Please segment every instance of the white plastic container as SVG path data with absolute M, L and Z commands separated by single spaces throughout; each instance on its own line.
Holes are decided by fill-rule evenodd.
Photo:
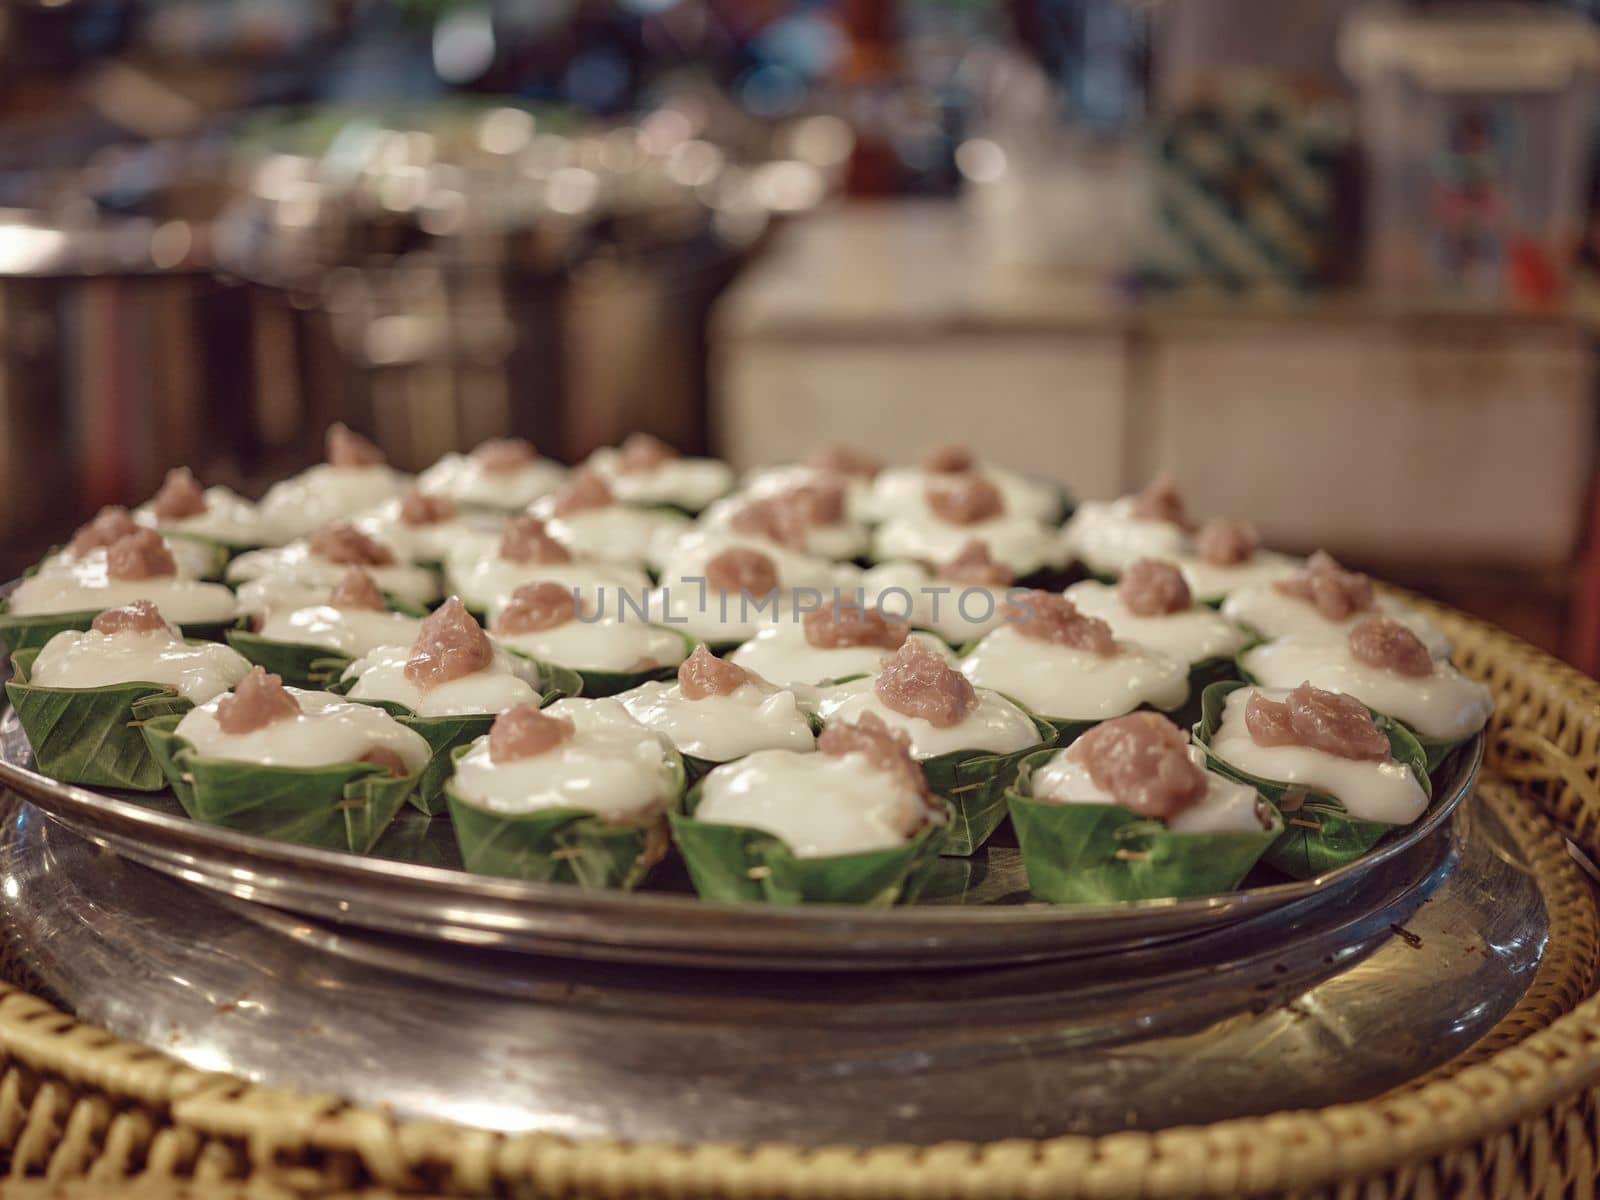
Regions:
M 1464 5 L 1410 11 L 1382 5 L 1353 13 L 1341 34 L 1340 61 L 1359 88 L 1359 128 L 1367 159 L 1367 270 L 1369 281 L 1382 289 L 1408 293 L 1428 292 L 1468 301 L 1538 303 L 1559 297 L 1580 227 L 1593 131 L 1596 68 L 1600 63 L 1600 32 L 1582 17 L 1548 8 L 1516 5 Z

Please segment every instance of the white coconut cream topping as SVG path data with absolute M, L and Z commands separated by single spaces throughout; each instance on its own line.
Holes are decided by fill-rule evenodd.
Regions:
M 1083 562 L 1093 573 L 1116 576 L 1133 562 L 1141 558 L 1172 559 L 1180 555 L 1187 543 L 1187 535 L 1180 526 L 1166 521 L 1140 518 L 1133 515 L 1136 497 L 1126 496 L 1110 502 L 1086 501 L 1080 504 L 1061 534 L 1068 555 Z
M 1119 639 L 1117 654 L 1106 656 L 1022 635 L 1013 624 L 1003 625 L 984 637 L 959 666 L 973 683 L 1009 695 L 1042 715 L 1071 720 L 1105 720 L 1131 711 L 1146 703 L 1165 711 L 1181 707 L 1189 697 L 1188 664 Z
M 1291 556 L 1257 549 L 1247 560 L 1236 564 L 1216 564 L 1187 553 L 1176 556 L 1173 560 L 1178 566 L 1195 598 L 1202 603 L 1217 603 L 1245 588 L 1261 585 L 1270 585 L 1273 581 L 1290 577 L 1301 567 L 1302 560 Z
M 166 685 L 197 705 L 233 688 L 250 670 L 250 664 L 231 648 L 217 643 L 195 644 L 185 642 L 171 626 L 155 630 L 126 629 L 108 633 L 67 631 L 53 636 L 36 656 L 29 681 L 36 686 L 69 689 L 84 689 L 126 683 L 148 683 Z
M 1083 613 L 1106 621 L 1118 638 L 1185 664 L 1193 664 L 1209 658 L 1234 656 L 1249 640 L 1249 635 L 1215 610 L 1199 605 L 1174 613 L 1152 616 L 1140 616 L 1129 611 L 1115 587 L 1093 581 L 1083 581 L 1068 588 L 1065 594 Z
M 1041 569 L 1062 567 L 1067 557 L 1056 531 L 1032 518 L 1006 515 L 967 524 L 955 524 L 924 517 L 891 519 L 875 532 L 872 557 L 880 560 L 901 559 L 942 562 L 955 558 L 970 541 L 979 540 L 986 543 L 994 559 L 1010 568 L 1018 578 Z
M 255 505 L 226 487 L 212 486 L 204 490 L 205 511 L 184 517 L 164 519 L 156 515 L 148 504 L 134 511 L 133 516 L 138 523 L 169 533 L 210 540 L 231 546 L 264 545 L 271 535 L 263 527 Z
M 908 716 L 884 704 L 874 692 L 875 679 L 868 677 L 821 689 L 816 710 L 825 722 L 839 721 L 854 722 L 864 713 L 877 714 L 891 729 L 904 730 L 911 738 L 911 754 L 920 761 L 958 750 L 983 750 L 1001 754 L 1008 753 L 1040 743 L 1039 732 L 1026 712 L 1006 697 L 983 687 L 977 690 L 976 703 L 964 719 L 950 726 L 936 726 L 925 718 Z
M 603 476 L 619 500 L 631 505 L 672 505 L 691 511 L 699 511 L 729 491 L 734 484 L 734 472 L 727 464 L 715 459 L 686 457 L 670 458 L 645 470 L 624 471 L 620 451 L 612 446 L 593 451 L 585 464 Z
M 631 716 L 672 743 L 682 753 L 721 763 L 763 749 L 810 750 L 814 745 L 814 735 L 794 692 L 777 688 L 763 680 L 752 679 L 730 693 L 694 699 L 686 698 L 677 682 L 649 681 L 618 697 Z
M 1197 801 L 1165 822 L 1170 830 L 1178 833 L 1263 832 L 1261 813 L 1263 806 L 1254 788 L 1205 769 L 1205 752 L 1198 747 L 1189 747 L 1189 759 L 1205 774 L 1206 791 Z M 1088 769 L 1068 755 L 1070 748 L 1058 752 L 1033 772 L 1028 784 L 1029 794 L 1037 801 L 1056 804 L 1094 804 L 1117 805 L 1117 800 L 1095 783 Z M 1272 824 L 1281 828 L 1281 820 L 1272 814 Z
M 424 493 L 447 497 L 463 505 L 505 511 L 519 511 L 558 488 L 568 474 L 561 464 L 547 458 L 538 458 L 508 470 L 488 470 L 482 460 L 473 455 L 452 452 L 444 455 L 416 478 L 417 485 Z
M 881 471 L 871 485 L 866 507 L 873 520 L 885 522 L 901 519 L 923 522 L 935 519 L 926 502 L 928 487 L 944 477 L 920 467 L 894 467 Z M 999 490 L 1004 503 L 1004 511 L 1012 516 L 1043 523 L 1055 522 L 1062 512 L 1060 491 L 1051 483 L 993 466 L 978 464 L 970 472 L 988 481 Z
M 237 615 L 234 594 L 224 585 L 168 576 L 129 580 L 110 579 L 105 573 L 103 556 L 99 573 L 41 574 L 23 580 L 10 595 L 9 610 L 17 615 L 36 615 L 105 610 L 145 599 L 154 603 L 169 620 L 185 625 L 230 623 Z
M 301 712 L 245 734 L 226 734 L 217 722 L 216 709 L 220 696 L 186 713 L 176 728 L 176 735 L 190 743 L 199 757 L 275 766 L 308 768 L 359 761 L 375 748 L 395 753 L 412 773 L 421 769 L 431 756 L 428 744 L 419 734 L 404 726 L 378 707 L 352 703 L 328 693 L 286 688 L 300 706 Z
M 305 536 L 326 523 L 370 510 L 403 493 L 410 482 L 410 477 L 384 464 L 357 466 L 334 466 L 323 462 L 271 487 L 263 497 L 257 511 L 263 533 L 272 544 L 280 544 Z
M 842 646 L 822 648 L 811 645 L 806 638 L 803 624 L 798 621 L 786 621 L 763 629 L 728 655 L 730 661 L 781 687 L 818 684 L 860 675 L 875 675 L 897 651 L 881 646 Z M 921 642 L 948 662 L 954 663 L 954 653 L 936 636 L 913 633 L 910 637 Z
M 318 604 L 287 611 L 271 611 L 257 631 L 261 637 L 274 641 L 298 645 L 324 647 L 346 657 L 357 658 L 383 646 L 410 644 L 417 636 L 421 623 L 420 619 L 393 612 L 338 608 L 327 604 Z
M 1221 611 L 1224 616 L 1270 640 L 1287 637 L 1343 640 L 1354 626 L 1374 615 L 1390 616 L 1413 631 L 1435 658 L 1448 659 L 1452 650 L 1448 637 L 1425 616 L 1386 596 L 1376 596 L 1373 608 L 1357 612 L 1340 621 L 1328 620 L 1311 604 L 1282 592 L 1271 583 L 1250 586 L 1235 592 L 1224 602 Z
M 299 541 L 284 546 L 247 552 L 237 557 L 229 564 L 226 575 L 229 583 L 242 584 L 269 577 L 319 590 L 324 594 L 338 584 L 349 569 L 349 563 L 334 562 L 315 554 L 307 542 Z M 383 565 L 361 564 L 382 591 L 415 605 L 425 607 L 440 598 L 439 580 L 431 570 L 398 560 L 402 557 L 393 547 L 388 547 L 396 561 Z
M 351 700 L 382 700 L 402 705 L 422 717 L 492 714 L 522 703 L 538 704 L 541 698 L 531 680 L 537 678 L 536 665 L 496 648 L 490 666 L 425 689 L 407 677 L 406 666 L 413 653 L 411 646 L 381 646 L 360 657 L 347 668 L 342 678 L 354 681 L 347 694 Z

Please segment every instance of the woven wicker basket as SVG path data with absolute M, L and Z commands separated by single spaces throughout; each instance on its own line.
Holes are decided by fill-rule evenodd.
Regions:
M 17 986 L 0 990 L 0 1135 L 12 1179 L 43 1184 L 0 1190 L 7 1196 L 402 1194 L 618 1197 L 938 1197 L 1331 1195 L 1363 1198 L 1594 1195 L 1600 1128 L 1600 1001 L 1592 997 L 1599 944 L 1593 899 L 1555 827 L 1600 860 L 1600 686 L 1487 625 L 1435 610 L 1457 643 L 1462 665 L 1498 692 L 1483 788 L 1533 863 L 1550 908 L 1552 941 L 1528 994 L 1486 1038 L 1443 1068 L 1373 1101 L 1157 1132 L 921 1147 L 832 1148 L 630 1145 L 496 1134 L 439 1123 L 407 1122 L 327 1096 L 292 1094 L 197 1070 L 75 1020 Z

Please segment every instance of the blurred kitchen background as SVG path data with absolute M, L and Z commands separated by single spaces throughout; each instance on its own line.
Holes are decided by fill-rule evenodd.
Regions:
M 0 0 L 0 568 L 12 575 L 101 504 L 144 499 L 176 463 L 249 492 L 316 457 L 326 422 L 347 419 L 409 468 L 497 433 L 519 433 L 568 460 L 637 428 L 749 465 L 841 439 L 894 459 L 950 439 L 1100 498 L 1170 469 L 1199 510 L 1249 517 L 1286 549 L 1318 547 L 1501 622 L 1592 672 L 1600 666 L 1600 523 L 1595 522 L 1595 336 L 1600 330 L 1600 190 L 1594 167 L 1600 3 L 1443 4 L 1324 0 Z

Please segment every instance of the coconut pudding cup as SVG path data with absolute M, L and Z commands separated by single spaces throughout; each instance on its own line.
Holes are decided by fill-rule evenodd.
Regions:
M 547 523 L 550 533 L 576 555 L 637 569 L 660 562 L 675 542 L 694 528 L 691 518 L 674 508 L 635 505 L 620 498 L 605 478 L 590 467 L 575 469 L 561 488 L 533 504 L 527 512 Z
M 1174 558 L 1197 602 L 1217 608 L 1232 594 L 1247 587 L 1267 585 L 1295 574 L 1303 564 L 1297 558 L 1261 548 L 1259 536 L 1252 524 L 1225 518 L 1211 518 L 1201 525 L 1188 546 Z
M 493 640 L 510 653 L 530 659 L 543 669 L 576 674 L 581 696 L 600 697 L 624 693 L 647 682 L 673 678 L 680 664 L 693 652 L 698 642 L 682 632 L 646 621 L 643 612 L 636 614 L 624 605 L 586 599 L 580 591 L 552 580 L 520 585 L 505 602 L 491 609 L 489 628 Z
M 533 444 L 520 438 L 496 438 L 483 442 L 468 454 L 446 453 L 417 477 L 417 486 L 424 494 L 445 498 L 465 508 L 489 512 L 510 512 L 520 510 L 560 487 L 567 475 L 565 466 L 541 456 Z
M 151 601 L 190 638 L 218 641 L 237 616 L 236 598 L 226 586 L 182 576 L 172 549 L 153 529 L 137 527 L 71 570 L 42 569 L 22 580 L 0 604 L 0 638 L 12 652 L 41 646 L 63 631 L 86 631 L 100 612 L 142 600 Z
M 521 704 L 499 715 L 485 734 L 455 748 L 444 792 L 464 865 L 474 873 L 595 888 L 631 889 L 641 884 L 669 847 L 667 816 L 680 804 L 684 789 L 683 765 L 674 749 L 635 723 L 615 699 L 562 699 L 544 710 Z
M 104 575 L 110 547 L 119 540 L 144 529 L 155 529 L 154 523 L 146 519 L 143 511 L 132 513 L 119 506 L 105 506 L 88 522 L 78 528 L 67 543 L 54 548 L 26 574 L 76 578 L 87 582 Z M 229 549 L 214 542 L 161 529 L 156 529 L 162 544 L 174 560 L 174 573 L 178 579 L 221 581 L 230 555 Z
M 886 522 L 899 518 L 925 519 L 930 513 L 929 488 L 958 475 L 980 478 L 998 493 L 1008 514 L 1047 524 L 1057 523 L 1073 506 L 1070 498 L 1059 485 L 979 461 L 967 445 L 950 444 L 931 448 L 917 466 L 901 466 L 873 471 L 865 508 L 873 521 Z M 860 460 L 847 451 L 834 450 L 831 457 L 841 468 Z
M 396 548 L 369 535 L 350 521 L 339 519 L 320 526 L 306 539 L 275 548 L 247 552 L 234 559 L 227 568 L 227 581 L 241 588 L 271 580 L 285 587 L 299 585 L 309 589 L 329 590 L 337 586 L 351 566 L 363 567 L 373 578 L 383 592 L 406 604 L 424 608 L 440 598 L 439 576 L 430 569 L 403 560 Z
M 731 467 L 717 459 L 684 457 L 674 447 L 649 434 L 638 432 L 629 435 L 620 446 L 596 449 L 579 470 L 590 470 L 606 481 L 616 498 L 627 505 L 695 517 L 733 489 L 737 477 Z
M 1114 586 L 1090 579 L 1070 586 L 1063 595 L 1084 614 L 1104 621 L 1118 639 L 1187 666 L 1189 699 L 1180 707 L 1167 713 L 1182 728 L 1190 728 L 1200 717 L 1200 698 L 1206 687 L 1215 682 L 1239 677 L 1236 657 L 1256 639 L 1211 607 L 1197 603 L 1179 566 L 1163 560 L 1139 559 L 1130 564 Z
M 337 682 L 355 659 L 385 645 L 410 644 L 418 635 L 423 614 L 418 610 L 396 611 L 368 571 L 352 565 L 337 586 L 313 603 L 286 609 L 269 609 L 227 631 L 227 643 L 252 663 L 280 676 L 288 686 L 324 689 Z
M 1205 753 L 1165 717 L 1151 712 L 1136 712 L 1099 724 L 1067 748 L 1038 751 L 1025 757 L 1006 799 L 1033 895 L 1056 904 L 1098 903 L 1206 896 L 1234 891 L 1283 832 L 1283 819 L 1251 785 L 1205 768 Z
M 674 679 L 647 682 L 616 698 L 636 721 L 673 745 L 682 757 L 688 781 L 693 782 L 718 765 L 764 750 L 811 751 L 822 722 L 803 707 L 794 692 L 776 686 L 735 664 L 715 657 L 702 643 L 678 668 Z
M 832 903 L 883 906 L 914 901 L 938 859 L 950 826 L 951 808 L 928 788 L 925 776 L 910 751 L 910 736 L 893 730 L 873 713 L 864 713 L 856 722 L 831 724 L 818 739 L 816 751 L 763 750 L 712 770 L 687 793 L 682 813 L 671 816 L 672 833 L 699 897 L 713 902 Z
M 1493 713 L 1493 694 L 1487 686 L 1464 676 L 1449 663 L 1431 656 L 1425 644 L 1406 626 L 1387 616 L 1369 616 L 1353 626 L 1345 640 L 1287 637 L 1249 649 L 1238 657 L 1239 676 L 1248 682 L 1271 688 L 1290 688 L 1301 682 L 1353 696 L 1371 709 L 1403 724 L 1424 750 L 1431 774 L 1458 748 L 1482 731 Z
M 1116 637 L 1107 621 L 1082 613 L 1066 596 L 1035 590 L 1015 593 L 1005 609 L 1006 622 L 962 653 L 960 669 L 974 684 L 998 691 L 1025 705 L 1053 728 L 1052 745 L 1065 746 L 1097 723 L 1146 707 L 1169 713 L 1181 710 L 1189 700 L 1189 665 Z
M 1425 751 L 1400 723 L 1370 710 L 1353 697 L 1302 685 L 1291 690 L 1268 689 L 1232 681 L 1212 685 L 1203 696 L 1201 722 L 1194 728 L 1194 741 L 1206 749 L 1208 768 L 1253 786 L 1283 813 L 1285 828 L 1263 859 L 1298 880 L 1313 878 L 1360 858 L 1393 830 L 1413 823 L 1427 811 L 1433 791 Z
M 31 747 L 39 773 L 65 783 L 153 792 L 166 786 L 164 772 L 152 756 L 139 728 L 144 721 L 164 714 L 180 714 L 232 688 L 249 672 L 250 664 L 229 648 L 215 643 L 185 641 L 148 600 L 97 614 L 88 631 L 64 631 L 41 647 L 17 651 L 12 657 L 13 674 L 5 689 Z
M 763 629 L 729 655 L 729 661 L 780 687 L 820 686 L 877 673 L 910 638 L 951 662 L 955 655 L 935 634 L 910 632 L 907 622 L 891 618 L 871 606 L 842 599 L 805 612 L 798 620 L 788 620 Z
M 414 806 L 430 816 L 444 811 L 442 788 L 450 773 L 450 753 L 457 747 L 486 734 L 498 714 L 521 703 L 538 706 L 559 697 L 577 695 L 581 684 L 575 673 L 516 656 L 497 647 L 456 596 L 422 621 L 415 641 L 408 646 L 382 646 L 354 661 L 328 690 L 356 702 L 380 707 L 423 737 L 432 752 L 411 799 Z
M 1171 477 L 1163 473 L 1137 493 L 1106 502 L 1084 501 L 1062 530 L 1062 541 L 1066 552 L 1100 582 L 1114 582 L 1131 563 L 1142 558 L 1172 559 L 1184 552 L 1194 526 L 1185 501 Z
M 505 517 L 498 536 L 465 538 L 446 558 L 445 577 L 452 593 L 460 596 L 472 613 L 481 618 L 492 616 L 507 605 L 518 588 L 535 583 L 554 581 L 614 616 L 625 603 L 638 601 L 649 591 L 650 579 L 644 571 L 634 567 L 578 555 L 551 535 L 547 522 L 526 512 Z
M 162 486 L 152 498 L 134 512 L 133 518 L 141 524 L 154 528 L 165 537 L 189 540 L 208 547 L 219 553 L 223 562 L 238 552 L 266 545 L 270 536 L 263 528 L 254 504 L 224 486 L 203 487 L 188 467 L 178 467 L 168 471 Z
M 430 754 L 425 740 L 377 708 L 347 702 L 327 693 L 284 688 L 278 679 L 257 667 L 233 690 L 183 714 L 167 714 L 146 721 L 141 728 L 147 744 L 187 814 L 195 820 L 298 844 L 362 854 L 369 852 L 408 799 Z
M 401 495 L 410 484 L 410 477 L 390 467 L 380 449 L 369 440 L 336 422 L 325 434 L 325 461 L 270 487 L 256 507 L 263 538 L 268 545 L 279 545 L 306 537 L 325 524 L 367 511 Z
M 930 789 L 951 804 L 951 820 L 941 853 L 966 857 L 983 845 L 1005 818 L 1005 793 L 1023 756 L 1055 741 L 1056 729 L 1011 698 L 986 688 L 977 688 L 961 673 L 921 642 L 908 640 L 876 676 L 844 682 L 820 691 L 817 708 L 826 730 L 834 722 L 854 722 L 869 713 L 909 738 L 909 752 L 921 768 Z
M 874 531 L 872 553 L 876 562 L 903 560 L 944 563 L 960 557 L 972 541 L 984 543 L 993 559 L 1004 565 L 1023 586 L 1058 588 L 1066 584 L 1067 555 L 1056 530 L 1035 518 L 1016 514 L 1007 508 L 1003 492 L 988 479 L 970 472 L 935 477 L 927 486 L 922 514 L 892 517 Z

